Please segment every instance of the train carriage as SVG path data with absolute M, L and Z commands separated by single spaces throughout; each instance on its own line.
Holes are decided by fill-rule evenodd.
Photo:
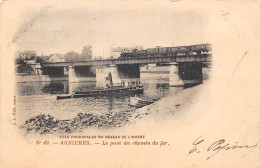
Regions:
M 177 55 L 178 47 L 170 47 L 169 52 L 170 53 L 173 55 Z
M 131 52 L 124 52 L 120 54 L 120 58 L 129 58 L 133 57 L 133 53 Z
M 174 55 L 186 55 L 184 54 L 188 55 L 190 51 L 190 47 L 188 46 L 180 46 L 178 47 L 171 47 L 170 52 L 171 53 Z
M 162 55 L 167 55 L 169 52 L 169 48 L 171 47 L 161 47 L 163 48 L 159 48 L 159 54 Z
M 147 54 L 151 56 L 156 56 L 159 52 L 159 48 L 148 48 L 147 50 Z
M 147 52 L 147 50 L 137 50 L 136 52 L 139 57 L 143 57 L 146 56 Z
M 149 48 L 146 50 L 135 50 L 132 52 L 125 52 L 121 54 L 120 58 L 139 57 L 159 56 L 166 56 L 181 55 L 200 54 L 209 53 L 212 49 L 211 44 L 199 44 L 197 45 L 182 46 L 174 47 L 162 47 L 158 46 L 154 48 Z
M 212 50 L 211 47 L 211 45 L 209 44 L 202 44 L 198 45 L 192 45 L 191 48 L 191 52 L 194 53 L 201 54 L 205 52 L 207 53 Z

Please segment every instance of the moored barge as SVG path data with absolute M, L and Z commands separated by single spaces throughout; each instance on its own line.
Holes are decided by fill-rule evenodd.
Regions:
M 57 96 L 57 100 L 62 99 L 74 98 L 85 97 L 103 96 L 115 95 L 122 94 L 139 93 L 143 93 L 143 86 L 141 85 L 132 87 L 113 86 L 104 88 L 97 88 L 92 90 L 84 91 L 75 91 L 73 94 L 69 95 L 65 95 Z

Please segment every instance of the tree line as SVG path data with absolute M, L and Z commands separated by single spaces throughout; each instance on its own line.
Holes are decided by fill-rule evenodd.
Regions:
M 20 55 L 23 53 L 21 51 L 17 51 L 15 55 L 15 64 L 17 65 L 16 70 L 17 73 L 22 73 L 28 75 L 32 75 L 34 72 L 30 64 L 26 63 L 28 62 L 26 61 L 35 60 L 36 63 L 44 63 L 48 62 L 50 57 L 54 54 L 52 54 L 48 56 L 44 55 L 40 56 L 35 56 L 35 55 L 25 59 L 22 59 Z M 93 57 L 92 50 L 92 46 L 88 45 L 86 46 L 84 46 L 80 54 L 76 52 L 72 51 L 69 52 L 63 55 L 61 54 L 55 54 L 57 56 L 62 57 L 67 61 L 73 62 L 74 61 L 80 61 L 91 60 Z
M 90 45 L 86 45 L 88 46 L 84 46 L 80 53 L 75 52 L 73 51 L 67 52 L 67 53 L 63 55 L 58 53 L 55 55 L 59 55 L 59 56 L 64 58 L 66 62 L 67 61 L 82 61 L 89 60 L 93 59 L 92 46 Z M 40 56 L 36 56 L 28 58 L 24 60 L 20 57 L 21 51 L 17 51 L 16 56 L 15 64 L 25 64 L 26 61 L 31 60 L 35 60 L 37 64 L 38 63 L 41 63 L 48 62 L 49 57 L 55 54 L 52 54 L 48 56 L 44 55 Z
M 81 54 L 78 53 L 73 51 L 69 52 L 64 55 L 65 61 L 78 61 L 91 60 L 93 57 L 92 50 L 92 46 L 88 45 L 88 46 L 83 47 Z

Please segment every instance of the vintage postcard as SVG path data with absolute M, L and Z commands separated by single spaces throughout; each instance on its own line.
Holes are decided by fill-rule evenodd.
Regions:
M 0 168 L 57 168 L 61 167 L 140 168 L 206 168 L 238 168 L 260 168 L 260 163 L 260 38 L 260 1 L 232 1 L 136 0 L 131 1 L 115 0 L 70 0 L 66 1 L 54 0 L 37 1 L 27 0 L 2 0 L 0 10 L 1 63 L 0 162 Z

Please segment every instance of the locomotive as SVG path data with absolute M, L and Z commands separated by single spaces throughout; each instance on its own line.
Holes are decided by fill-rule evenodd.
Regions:
M 169 47 L 161 47 L 149 48 L 145 50 L 138 50 L 136 49 L 131 52 L 125 52 L 121 53 L 119 58 L 123 58 L 142 57 L 146 57 L 165 56 L 169 56 L 186 55 L 197 54 L 197 55 L 210 53 L 212 50 L 211 44 L 206 43 L 208 44 L 191 45 L 187 46 Z

